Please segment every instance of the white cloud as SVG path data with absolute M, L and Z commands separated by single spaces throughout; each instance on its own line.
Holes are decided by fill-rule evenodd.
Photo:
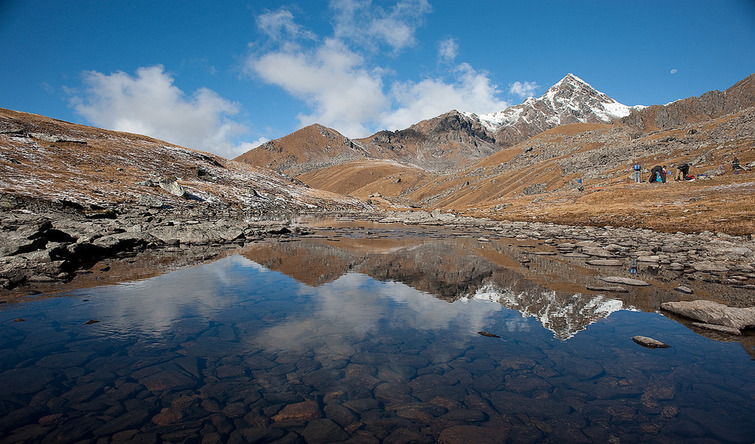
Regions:
M 439 44 L 438 56 L 441 62 L 445 62 L 450 63 L 456 59 L 458 51 L 458 45 L 455 39 L 451 38 L 443 40 Z
M 256 22 L 257 28 L 273 41 L 278 42 L 291 41 L 299 38 L 312 39 L 316 37 L 313 33 L 303 29 L 295 23 L 293 13 L 284 8 L 256 16 Z
M 510 85 L 509 92 L 513 95 L 515 95 L 522 98 L 531 97 L 538 86 L 535 82 L 524 82 L 524 83 L 517 81 Z
M 224 99 L 214 92 L 206 88 L 200 88 L 189 97 L 173 83 L 175 79 L 160 65 L 138 68 L 135 77 L 121 71 L 107 75 L 94 71 L 84 73 L 84 96 L 75 95 L 70 99 L 75 111 L 94 125 L 105 128 L 147 135 L 186 147 L 212 152 L 231 159 L 244 152 L 241 147 L 234 144 L 233 139 L 248 131 L 247 127 L 229 118 L 239 113 L 239 105 Z
M 380 45 L 388 45 L 395 53 L 416 43 L 414 35 L 416 30 L 422 23 L 422 18 L 432 9 L 427 0 L 401 0 L 388 10 L 374 6 L 370 0 L 331 0 L 330 7 L 333 13 L 334 38 L 341 40 L 353 42 L 358 45 L 374 49 Z
M 310 52 L 300 51 L 294 52 L 285 50 L 267 53 L 257 57 L 248 57 L 246 68 L 267 82 L 281 87 L 291 94 L 305 101 L 313 111 L 309 114 L 300 114 L 298 118 L 302 126 L 314 123 L 319 123 L 336 128 L 340 132 L 353 136 L 367 135 L 366 123 L 373 119 L 386 107 L 386 98 L 382 91 L 382 81 L 380 73 L 366 69 L 362 58 L 337 40 L 327 39 L 323 45 Z
M 454 109 L 461 111 L 470 111 L 478 113 L 490 113 L 500 111 L 508 107 L 508 103 L 496 98 L 499 92 L 497 88 L 489 79 L 487 73 L 475 71 L 469 64 L 459 64 L 455 69 L 455 77 L 451 83 L 441 79 L 426 79 L 416 83 L 412 82 L 397 83 L 393 85 L 392 94 L 398 106 L 383 117 L 380 122 L 388 129 L 400 129 L 405 128 L 418 121 L 436 116 Z
M 332 0 L 330 4 L 333 21 L 333 36 L 318 38 L 299 27 L 290 11 L 281 11 L 256 22 L 268 40 L 250 45 L 251 51 L 245 62 L 245 71 L 269 84 L 277 85 L 293 96 L 303 100 L 308 109 L 297 117 L 301 126 L 317 123 L 332 127 L 349 137 L 365 137 L 378 130 L 404 128 L 420 120 L 436 116 L 453 109 L 483 113 L 502 111 L 508 104 L 496 97 L 501 93 L 485 72 L 477 71 L 465 63 L 452 65 L 458 53 L 458 45 L 455 39 L 447 39 L 439 44 L 438 54 L 448 72 L 417 81 L 389 80 L 396 74 L 388 64 L 394 59 L 375 52 L 382 50 L 393 54 L 414 44 L 416 30 L 431 7 L 426 0 L 402 0 L 387 10 L 372 6 L 371 0 Z

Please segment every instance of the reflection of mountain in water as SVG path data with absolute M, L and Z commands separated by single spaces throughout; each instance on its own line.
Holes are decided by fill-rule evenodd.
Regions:
M 504 307 L 518 311 L 524 316 L 531 316 L 535 318 L 547 329 L 553 331 L 556 338 L 564 340 L 572 337 L 590 324 L 608 316 L 612 313 L 623 308 L 623 301 L 607 298 L 602 295 L 571 294 L 538 288 L 517 293 L 509 289 L 500 288 L 494 283 L 490 283 L 473 294 L 472 299 L 488 300 L 501 303 Z
M 517 310 L 524 316 L 533 316 L 559 339 L 568 339 L 588 325 L 609 315 L 623 306 L 622 301 L 572 291 L 554 290 L 525 277 L 512 253 L 500 248 L 489 248 L 482 252 L 478 243 L 468 239 L 443 240 L 397 239 L 341 239 L 337 241 L 317 239 L 285 243 L 265 242 L 252 245 L 244 250 L 245 257 L 270 269 L 281 272 L 309 285 L 318 286 L 334 280 L 350 271 L 362 273 L 381 281 L 396 281 L 450 302 L 462 299 L 482 299 L 497 302 L 510 309 Z

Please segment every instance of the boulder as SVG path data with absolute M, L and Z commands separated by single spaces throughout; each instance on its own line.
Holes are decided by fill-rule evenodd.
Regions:
M 661 309 L 677 315 L 707 324 L 717 325 L 732 328 L 741 331 L 748 328 L 755 328 L 755 307 L 744 308 L 730 307 L 716 302 L 704 300 L 667 302 L 661 304 Z
M 652 338 L 644 336 L 634 336 L 632 339 L 634 342 L 647 348 L 666 348 L 671 347 L 663 342 Z
M 178 183 L 177 179 L 170 177 L 172 178 L 163 178 L 159 180 L 159 186 L 166 191 L 175 196 L 182 197 L 186 195 L 186 192 L 182 186 Z

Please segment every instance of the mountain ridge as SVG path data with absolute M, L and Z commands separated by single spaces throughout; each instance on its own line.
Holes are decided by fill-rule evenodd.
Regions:
M 444 173 L 468 166 L 498 151 L 559 125 L 575 123 L 607 123 L 630 114 L 631 107 L 619 103 L 570 72 L 538 98 L 529 98 L 522 103 L 493 114 L 480 114 L 452 110 L 435 117 L 418 122 L 405 129 L 392 131 L 384 130 L 365 138 L 349 140 L 344 142 L 367 158 L 388 159 L 439 173 Z M 271 145 L 278 147 L 278 152 L 264 155 L 250 151 L 234 159 L 258 166 L 269 167 L 288 174 L 312 172 L 319 164 L 330 168 L 335 160 L 329 142 L 324 140 L 315 141 L 318 135 L 306 127 L 282 138 L 266 143 L 258 147 L 271 151 Z M 299 154 L 305 144 L 311 147 L 318 146 L 321 151 L 319 158 L 312 148 L 306 156 Z M 348 156 L 342 157 L 344 163 L 355 160 L 361 156 L 353 152 Z M 313 136 L 305 142 L 301 142 L 302 130 Z M 296 147 L 290 145 L 295 139 L 300 146 Z M 297 165 L 296 159 L 306 159 Z

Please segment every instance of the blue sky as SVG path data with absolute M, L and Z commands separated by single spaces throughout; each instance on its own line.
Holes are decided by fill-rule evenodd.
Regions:
M 311 123 L 322 123 L 352 138 L 365 137 L 383 129 L 395 130 L 454 109 L 480 113 L 496 112 L 521 102 L 528 96 L 539 96 L 570 71 L 626 106 L 662 104 L 715 89 L 724 90 L 755 71 L 755 0 L 514 1 L 368 0 L 229 1 L 221 2 L 174 0 L 86 1 L 0 0 L 0 107 L 39 114 L 76 123 L 144 134 L 231 158 L 267 140 L 281 137 Z

